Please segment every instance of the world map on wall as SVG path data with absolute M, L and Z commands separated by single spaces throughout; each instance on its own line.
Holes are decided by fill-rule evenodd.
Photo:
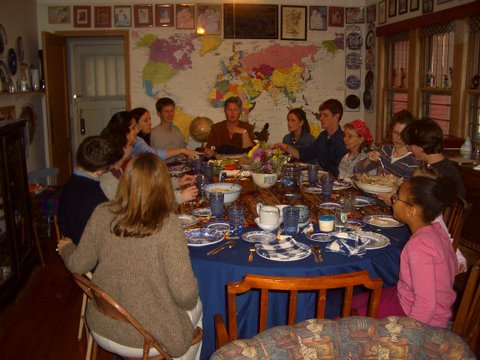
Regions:
M 243 121 L 256 122 L 259 117 L 270 122 L 279 122 L 283 124 L 279 133 L 286 131 L 285 119 L 288 107 L 302 107 L 311 113 L 309 119 L 314 118 L 313 113 L 317 110 L 319 104 L 316 97 L 325 92 L 319 78 L 328 79 L 327 73 L 336 66 L 335 61 L 337 52 L 344 49 L 344 38 L 342 33 L 335 34 L 333 39 L 315 43 L 302 42 L 254 41 L 232 46 L 232 42 L 218 37 L 200 37 L 194 33 L 186 34 L 179 33 L 163 38 L 148 33 L 139 35 L 135 39 L 135 49 L 144 51 L 146 59 L 140 66 L 143 93 L 154 101 L 163 96 L 169 96 L 175 99 L 177 106 L 175 123 L 187 138 L 190 121 L 196 116 L 189 111 L 193 106 L 197 115 L 200 107 L 215 109 L 223 108 L 224 100 L 231 96 L 239 96 L 243 102 Z M 278 108 L 278 114 L 273 118 L 269 110 L 270 117 L 262 115 L 268 107 Z M 191 90 L 197 89 L 202 99 L 193 104 Z M 314 135 L 319 134 L 320 128 L 317 121 L 310 122 Z M 336 84 L 332 89 L 343 90 L 342 84 Z M 208 114 L 208 109 L 202 109 L 202 115 Z M 314 103 L 310 105 L 309 96 Z

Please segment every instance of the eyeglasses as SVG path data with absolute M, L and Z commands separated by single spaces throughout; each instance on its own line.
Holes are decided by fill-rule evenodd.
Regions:
M 344 133 L 343 136 L 344 140 L 345 138 L 349 139 L 361 137 L 357 135 L 348 134 Z
M 410 206 L 415 207 L 415 205 L 409 202 L 403 200 L 399 198 L 399 194 L 397 193 L 396 193 L 391 196 L 391 201 L 392 205 L 395 204 L 396 201 L 399 201 L 404 203 Z

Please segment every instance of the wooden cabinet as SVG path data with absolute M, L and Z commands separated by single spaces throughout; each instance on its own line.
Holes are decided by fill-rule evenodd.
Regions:
M 26 120 L 6 120 L 0 122 L 0 310 L 4 307 L 7 301 L 13 297 L 23 283 L 27 280 L 36 261 L 35 241 L 31 217 L 32 213 L 31 203 L 28 194 L 27 174 L 26 170 L 24 133 Z

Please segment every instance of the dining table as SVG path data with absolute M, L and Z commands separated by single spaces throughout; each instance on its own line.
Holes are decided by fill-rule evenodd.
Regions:
M 400 254 L 410 235 L 408 228 L 402 224 L 391 227 L 382 227 L 366 224 L 360 230 L 385 235 L 391 241 L 387 246 L 367 250 L 363 256 L 349 256 L 327 250 L 327 242 L 313 242 L 301 231 L 292 236 L 296 241 L 311 246 L 319 246 L 323 258 L 321 262 L 316 262 L 313 254 L 297 261 L 275 261 L 253 254 L 253 261 L 249 262 L 251 244 L 241 238 L 231 247 L 212 255 L 207 252 L 220 246 L 222 242 L 205 246 L 189 246 L 192 267 L 198 282 L 200 295 L 203 305 L 203 341 L 201 359 L 208 359 L 215 350 L 214 314 L 220 314 L 227 323 L 226 287 L 227 283 L 241 280 L 246 273 L 279 276 L 307 276 L 332 275 L 367 270 L 372 278 L 382 278 L 384 287 L 394 286 L 398 281 Z M 303 204 L 308 206 L 310 218 L 315 233 L 319 231 L 317 217 L 324 214 L 334 214 L 334 209 L 322 206 L 324 202 L 321 193 L 312 193 L 303 185 L 294 189 L 285 189 L 280 181 L 270 188 L 261 188 L 256 186 L 249 177 L 237 179 L 227 179 L 222 181 L 234 181 L 242 185 L 242 190 L 237 202 L 245 207 L 245 225 L 244 234 L 260 230 L 254 221 L 257 216 L 257 203 L 272 205 L 288 205 Z M 258 332 L 259 292 L 248 292 L 237 297 L 238 329 L 239 338 L 250 338 Z M 376 199 L 374 195 L 364 194 L 357 187 L 336 187 L 329 201 L 338 203 L 348 193 L 356 195 L 367 196 L 372 202 L 367 206 L 359 207 L 349 214 L 349 218 L 360 220 L 366 216 L 391 214 L 391 209 Z M 286 324 L 287 313 L 288 293 L 273 293 L 269 299 L 268 327 Z M 296 318 L 296 322 L 315 317 L 315 308 L 316 294 L 307 292 L 299 294 Z M 339 315 L 341 307 L 342 290 L 336 290 L 328 293 L 327 297 L 326 318 L 334 318 Z M 208 206 L 208 200 L 186 204 L 181 207 L 182 213 L 190 213 L 196 208 Z M 193 228 L 208 224 L 212 220 L 207 217 L 189 227 Z

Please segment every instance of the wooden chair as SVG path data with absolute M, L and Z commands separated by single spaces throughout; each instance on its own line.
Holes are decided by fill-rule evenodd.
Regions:
M 382 287 L 382 278 L 371 279 L 367 270 L 357 272 L 335 275 L 304 277 L 283 277 L 246 274 L 242 281 L 227 283 L 227 292 L 228 332 L 221 315 L 217 314 L 214 318 L 216 342 L 216 347 L 218 348 L 229 342 L 238 339 L 236 295 L 244 293 L 253 289 L 260 289 L 260 309 L 259 332 L 266 330 L 267 324 L 268 302 L 269 290 L 289 291 L 288 325 L 293 325 L 295 321 L 298 291 L 319 291 L 316 306 L 317 318 L 324 318 L 325 312 L 327 289 L 334 289 L 345 288 L 345 296 L 343 301 L 342 316 L 350 316 L 354 286 L 362 285 L 373 291 L 368 308 L 367 316 L 377 317 Z
M 143 353 L 143 360 L 149 359 L 156 360 L 164 359 L 168 360 L 172 358 L 157 340 L 155 340 L 149 332 L 125 309 L 115 300 L 83 275 L 73 274 L 75 281 L 89 298 L 94 301 L 95 305 L 104 315 L 116 320 L 128 323 L 136 329 L 144 338 Z M 192 345 L 199 343 L 202 339 L 203 333 L 201 327 L 196 327 L 194 330 Z M 97 348 L 97 344 L 94 340 L 93 349 L 93 359 L 96 359 Z M 149 357 L 152 348 L 158 352 L 153 357 Z
M 466 219 L 472 208 L 472 204 L 467 202 L 466 200 L 459 196 L 455 202 L 445 209 L 443 215 L 444 221 L 453 240 L 453 245 L 455 252 L 457 249 L 459 244 L 464 223 Z
M 478 259 L 472 267 L 466 285 L 453 325 L 452 330 L 464 339 L 470 346 L 477 355 L 480 355 L 480 259 Z

